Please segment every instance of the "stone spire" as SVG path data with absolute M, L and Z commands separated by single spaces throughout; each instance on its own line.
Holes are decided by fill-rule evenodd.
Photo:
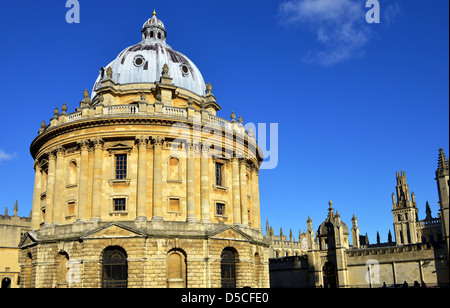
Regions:
M 352 234 L 352 238 L 353 246 L 354 249 L 359 249 L 360 247 L 360 231 L 358 227 L 357 220 L 357 219 L 354 213 L 352 219 L 352 231 L 351 229 Z
M 430 206 L 428 201 L 426 201 L 426 218 L 424 219 L 429 220 L 433 219 L 432 218 L 432 214 Z
M 407 184 L 405 171 L 396 172 L 397 187 L 396 185 L 397 201 L 397 208 L 412 207 L 416 207 L 415 200 L 415 196 L 413 192 L 410 196 L 409 189 L 409 185 Z M 412 196 L 412 201 L 411 199 Z
M 439 197 L 439 203 L 441 220 L 443 236 L 445 240 L 446 246 L 447 261 L 450 254 L 449 229 L 449 206 L 450 202 L 449 197 L 450 193 L 449 184 L 449 166 L 448 161 L 446 157 L 442 148 L 440 148 L 439 151 L 438 163 L 438 167 L 436 171 L 436 178 L 437 186 Z
M 18 214 L 18 203 L 16 199 L 14 209 L 14 216 L 17 216 Z
M 449 171 L 449 166 L 448 161 L 444 153 L 442 148 L 439 149 L 438 167 L 437 172 L 442 173 L 448 175 Z

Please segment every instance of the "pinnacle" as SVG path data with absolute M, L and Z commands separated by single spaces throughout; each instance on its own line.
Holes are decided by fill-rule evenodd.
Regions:
M 449 169 L 448 162 L 448 160 L 447 160 L 444 152 L 442 148 L 440 148 L 439 151 L 438 167 L 438 171 L 442 171 L 447 170 Z

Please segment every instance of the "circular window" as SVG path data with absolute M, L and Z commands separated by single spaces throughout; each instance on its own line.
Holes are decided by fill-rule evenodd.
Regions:
M 135 57 L 133 62 L 135 66 L 139 67 L 143 65 L 145 62 L 145 58 L 144 60 L 143 56 L 139 55 Z
M 189 67 L 185 65 L 182 65 L 181 68 L 183 76 L 187 76 L 189 73 Z

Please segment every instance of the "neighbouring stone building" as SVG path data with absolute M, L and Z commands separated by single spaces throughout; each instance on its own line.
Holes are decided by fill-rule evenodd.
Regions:
M 65 103 L 60 110 L 56 108 L 49 124 L 43 122 L 30 150 L 34 160 L 35 175 L 31 230 L 20 243 L 21 287 L 93 287 L 269 287 L 268 246 L 261 231 L 258 177 L 262 157 L 251 129 L 245 130 L 241 116 L 237 121 L 234 112 L 230 121 L 216 116 L 221 108 L 195 64 L 184 55 L 172 49 L 166 42 L 166 28 L 155 14 L 143 24 L 141 42 L 122 51 L 115 60 L 101 70 L 91 94 L 86 90 L 78 108 L 70 114 Z
M 19 248 L 19 244 L 25 235 L 31 228 L 31 217 L 22 217 L 18 216 L 18 203 L 16 200 L 13 210 L 13 216 L 9 215 L 7 206 L 5 209 L 4 215 L 0 215 L 0 276 L 1 288 L 15 288 L 19 287 L 20 281 Z
M 271 287 L 380 287 L 398 286 L 406 282 L 409 286 L 425 284 L 429 286 L 449 287 L 449 165 L 442 149 L 440 149 L 436 177 L 439 199 L 440 212 L 438 217 L 433 217 L 427 201 L 426 208 L 426 218 L 420 221 L 414 192 L 410 193 L 404 170 L 396 173 L 396 193 L 392 193 L 392 210 L 395 239 L 384 243 L 370 244 L 367 237 L 360 235 L 357 219 L 353 214 L 351 229 L 341 220 L 339 213 L 334 211 L 331 200 L 329 203 L 328 214 L 315 233 L 310 217 L 307 221 L 307 231 L 299 234 L 299 240 L 295 240 L 290 231 L 289 241 L 280 229 L 280 235 L 275 235 L 268 222 L 266 228 L 266 238 L 269 242 L 270 272 Z M 349 239 L 351 233 L 352 243 Z

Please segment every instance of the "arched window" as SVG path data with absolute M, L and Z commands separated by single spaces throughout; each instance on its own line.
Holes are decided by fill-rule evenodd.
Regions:
M 167 179 L 170 181 L 180 181 L 181 179 L 180 174 L 180 161 L 177 157 L 173 156 L 172 155 L 169 159 L 168 164 L 167 175 Z
M 236 264 L 235 251 L 234 251 L 230 248 L 225 248 L 222 253 L 221 256 L 221 284 L 222 288 L 235 288 L 236 286 Z
M 68 175 L 67 184 L 69 185 L 73 185 L 77 183 L 77 165 L 76 161 L 71 161 L 68 167 Z
M 9 278 L 4 278 L 3 280 L 2 278 L 1 288 L 11 288 L 11 279 Z
M 27 253 L 25 260 L 24 273 L 24 277 L 23 277 L 25 282 L 24 285 L 25 288 L 31 288 L 32 284 L 32 261 L 33 261 L 31 253 Z
M 103 259 L 102 274 L 102 288 L 127 288 L 127 282 L 128 274 L 127 257 L 126 252 L 122 248 L 115 246 L 109 247 L 104 251 L 102 261 Z
M 69 258 L 68 254 L 64 252 L 60 252 L 56 257 L 57 271 L 57 285 L 60 287 L 66 287 L 68 286 L 67 277 L 68 269 L 69 263 L 68 265 Z
M 150 31 L 150 37 L 153 38 L 154 36 L 154 32 L 152 31 Z
M 187 286 L 186 281 L 186 260 L 185 256 L 183 252 L 179 250 L 170 251 L 167 257 L 167 288 L 184 288 Z

